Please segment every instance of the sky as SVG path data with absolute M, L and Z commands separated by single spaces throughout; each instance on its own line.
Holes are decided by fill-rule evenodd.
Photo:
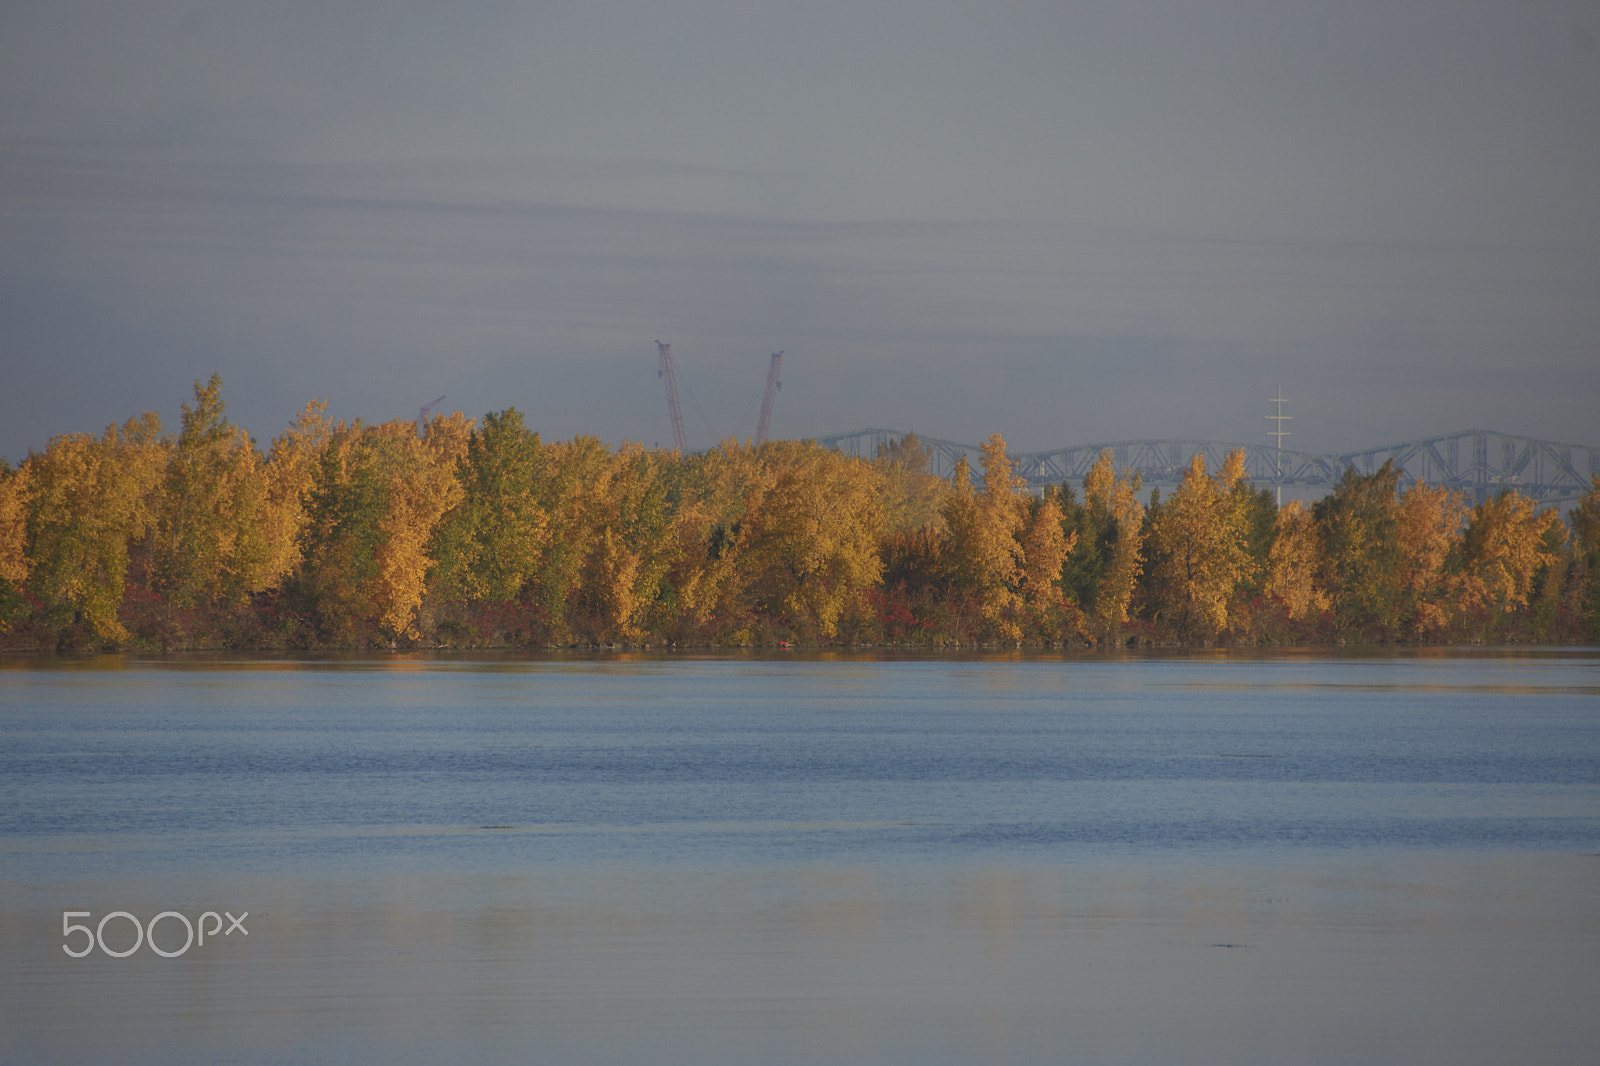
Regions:
M 785 351 L 771 435 L 806 438 L 882 426 L 971 443 L 999 431 L 1016 451 L 1173 436 L 1270 444 L 1272 396 L 1281 387 L 1291 449 L 1345 452 L 1473 428 L 1600 446 L 1600 10 L 1587 2 L 1168 0 L 849 0 L 563 0 L 505 3 L 4 0 L 0 5 L 0 454 L 16 462 L 60 433 L 93 431 L 151 409 L 173 428 L 195 382 L 220 373 L 229 414 L 265 447 L 315 397 L 343 420 L 412 417 L 434 397 L 472 417 L 515 406 L 544 437 L 671 444 L 655 340 L 673 345 L 690 448 L 754 434 L 770 352 Z

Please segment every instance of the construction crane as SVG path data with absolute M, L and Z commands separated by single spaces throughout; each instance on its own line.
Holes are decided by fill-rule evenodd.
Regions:
M 659 360 L 658 376 L 663 379 L 666 389 L 669 413 L 676 447 L 679 452 L 686 452 L 686 443 L 676 381 L 675 370 L 670 351 L 670 345 L 657 341 Z
M 442 395 L 420 408 L 417 423 L 417 430 L 419 439 L 425 439 L 428 420 L 432 412 L 446 397 Z
M 779 379 L 780 365 L 783 352 L 779 351 L 772 354 L 760 411 L 755 443 L 759 445 L 766 442 L 775 399 L 776 392 L 781 389 L 781 383 Z

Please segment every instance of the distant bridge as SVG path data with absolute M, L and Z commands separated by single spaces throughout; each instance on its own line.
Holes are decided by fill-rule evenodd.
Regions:
M 1243 448 L 1247 475 L 1257 488 L 1276 487 L 1330 491 L 1349 467 L 1364 475 L 1375 472 L 1390 458 L 1401 471 L 1401 489 L 1419 481 L 1460 492 L 1471 502 L 1480 503 L 1506 487 L 1547 506 L 1573 503 L 1591 489 L 1591 477 L 1600 473 L 1600 447 L 1565 444 L 1482 430 L 1466 430 L 1454 434 L 1339 455 L 1280 450 L 1273 446 L 1184 439 L 1121 441 L 1086 445 L 1043 452 L 1009 454 L 1018 476 L 1024 477 L 1031 491 L 1073 480 L 1079 484 L 1105 449 L 1110 449 L 1118 472 L 1127 466 L 1138 472 L 1146 486 L 1177 486 L 1194 455 L 1202 455 L 1209 471 L 1219 471 L 1228 453 Z M 981 480 L 981 448 L 976 445 L 922 436 L 917 439 L 931 452 L 930 471 L 947 478 L 964 456 L 977 480 Z M 820 444 L 848 454 L 874 459 L 880 447 L 903 439 L 905 431 L 873 428 L 818 438 Z

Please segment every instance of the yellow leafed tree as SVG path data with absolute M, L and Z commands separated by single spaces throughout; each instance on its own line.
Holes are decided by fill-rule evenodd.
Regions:
M 1292 500 L 1280 507 L 1275 520 L 1274 535 L 1269 554 L 1266 592 L 1283 602 L 1291 619 L 1300 620 L 1329 607 L 1328 595 L 1315 583 L 1322 564 L 1320 560 L 1321 543 L 1311 515 L 1299 500 Z
M 1026 519 L 1027 499 L 1018 492 L 1026 482 L 1014 475 L 1003 438 L 996 432 L 982 446 L 982 463 L 985 475 L 984 492 L 974 494 L 964 458 L 958 466 L 944 510 L 950 548 L 947 558 L 954 584 L 974 595 L 983 624 L 1002 639 L 1017 640 L 1022 634 L 1016 618 L 1021 600 L 1019 590 L 1025 552 L 1019 539 Z
M 26 519 L 28 502 L 31 495 L 31 476 L 26 467 L 14 470 L 6 463 L 0 461 L 0 634 L 10 629 L 14 618 L 23 611 L 25 604 L 21 591 L 25 586 L 29 570 L 27 555 Z
M 1119 628 L 1128 621 L 1133 592 L 1143 568 L 1144 508 L 1138 498 L 1140 483 L 1138 473 L 1125 470 L 1120 477 L 1115 474 L 1111 449 L 1104 449 L 1084 479 L 1085 505 L 1092 531 L 1106 535 L 1110 548 L 1099 560 L 1099 578 L 1092 601 L 1084 605 L 1091 610 L 1103 639 L 1120 640 Z M 1081 541 L 1074 547 L 1078 552 L 1102 552 L 1101 536 L 1096 536 L 1093 541 Z
M 460 499 L 461 489 L 455 477 L 455 461 L 463 454 L 470 427 L 458 413 L 451 420 L 438 419 L 429 425 L 429 441 L 418 441 L 412 422 L 401 419 L 372 428 L 375 436 L 384 443 L 378 451 L 387 485 L 387 507 L 379 525 L 383 535 L 377 556 L 378 575 L 375 598 L 380 623 L 397 636 L 417 637 L 415 623 L 433 561 L 427 551 L 441 516 Z M 439 432 L 442 423 L 448 432 Z
M 267 587 L 273 555 L 263 519 L 268 509 L 268 484 L 261 457 L 247 434 L 224 418 L 220 378 L 214 374 L 207 385 L 194 384 L 195 405 L 183 405 L 182 430 L 169 455 L 156 511 L 156 528 L 152 546 L 153 583 L 178 606 L 240 602 L 247 595 Z
M 415 620 L 432 560 L 428 552 L 436 524 L 460 494 L 451 453 L 418 440 L 414 422 L 398 420 L 376 426 L 338 426 L 322 451 L 307 497 L 306 518 L 301 537 L 300 588 L 313 605 L 324 633 L 337 641 L 349 641 L 358 623 L 377 623 L 395 637 L 416 637 Z
M 1447 600 L 1445 565 L 1453 549 L 1460 543 L 1466 508 L 1460 495 L 1441 487 L 1431 487 L 1419 482 L 1406 491 L 1399 500 L 1396 521 L 1397 550 L 1396 579 L 1401 599 L 1399 616 L 1414 638 L 1442 632 L 1449 622 L 1449 612 L 1444 608 Z
M 1477 593 L 1490 611 L 1502 617 L 1527 608 L 1538 574 L 1557 560 L 1555 549 L 1566 539 L 1566 530 L 1555 510 L 1538 511 L 1534 502 L 1519 493 L 1504 491 L 1473 509 L 1464 538 L 1463 551 L 1468 589 Z
M 1068 605 L 1059 584 L 1063 566 L 1077 541 L 1077 533 L 1068 534 L 1064 532 L 1060 506 L 1052 496 L 1047 495 L 1032 512 L 1022 544 L 1023 552 L 1020 581 L 1022 599 L 1035 623 L 1040 627 L 1040 635 L 1052 639 L 1059 636 L 1064 612 Z
M 812 621 L 823 638 L 835 637 L 844 614 L 881 575 L 882 496 L 883 474 L 871 464 L 809 443 L 773 442 L 761 449 L 765 474 L 754 482 L 737 537 L 738 559 L 750 579 L 752 595 L 772 614 L 796 626 Z
M 1235 449 L 1216 480 L 1208 477 L 1203 456 L 1195 455 L 1177 491 L 1163 507 L 1151 531 L 1163 563 L 1156 574 L 1156 589 L 1164 609 L 1182 633 L 1210 638 L 1227 627 L 1236 587 L 1255 570 L 1245 545 L 1244 516 L 1237 503 L 1242 497 L 1234 491 L 1243 477 L 1243 452 Z
M 736 630 L 744 627 L 750 606 L 748 594 L 749 577 L 742 563 L 742 519 L 749 502 L 759 500 L 770 475 L 758 449 L 728 437 L 716 448 L 700 455 L 678 459 L 674 465 L 678 503 L 674 520 L 677 548 L 671 579 L 682 619 L 696 626 L 718 625 Z M 787 442 L 775 442 L 771 447 L 774 451 Z
M 31 494 L 31 472 L 27 466 L 14 470 L 0 463 L 0 581 L 8 582 L 13 588 L 21 588 L 26 581 L 29 569 L 26 553 L 26 523 L 27 507 Z
M 930 472 L 933 451 L 920 442 L 915 433 L 908 433 L 903 439 L 880 446 L 875 465 L 883 474 L 885 483 L 883 509 L 886 530 L 892 534 L 908 534 L 924 528 L 943 534 L 942 508 L 949 485 L 945 480 Z
M 305 498 L 310 489 L 319 460 L 332 435 L 333 425 L 326 415 L 327 401 L 313 400 L 306 404 L 295 423 L 274 439 L 264 469 L 266 486 L 265 501 L 258 519 L 266 550 L 266 587 L 273 588 L 294 572 L 301 562 L 300 539 L 305 520 Z
M 666 506 L 665 465 L 679 460 L 659 451 L 649 451 L 636 444 L 625 444 L 609 457 L 604 475 L 605 491 L 589 497 L 587 523 L 592 532 L 588 535 L 589 555 L 584 567 L 580 599 L 586 609 L 583 627 L 592 641 L 635 641 L 643 635 L 643 625 L 660 596 L 663 578 L 677 559 L 678 544 Z
M 169 442 L 161 436 L 159 420 L 152 412 L 119 427 L 112 425 L 97 439 L 81 433 L 55 437 L 44 453 L 30 456 L 25 465 L 32 489 L 27 508 L 29 586 L 58 622 L 81 616 L 96 637 L 109 640 L 125 640 L 129 635 L 117 617 L 125 592 L 131 545 L 146 535 L 154 522 L 153 497 L 165 467 Z

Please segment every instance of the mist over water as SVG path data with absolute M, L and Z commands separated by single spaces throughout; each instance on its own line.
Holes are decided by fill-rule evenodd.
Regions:
M 1592 651 L 1491 651 L 1340 657 L 1320 654 L 922 658 L 772 656 L 329 660 L 8 661 L 0 666 L 1 996 L 8 1054 L 33 1059 L 651 1062 L 1576 1062 L 1600 1033 L 1591 1008 L 1600 993 L 1600 657 Z M 112 919 L 83 959 L 84 933 L 63 936 L 64 910 L 91 927 L 119 909 L 146 923 L 158 913 L 247 912 L 244 927 L 167 959 L 134 942 L 130 920 Z M 167 952 L 183 945 L 181 922 L 169 917 L 149 938 Z

